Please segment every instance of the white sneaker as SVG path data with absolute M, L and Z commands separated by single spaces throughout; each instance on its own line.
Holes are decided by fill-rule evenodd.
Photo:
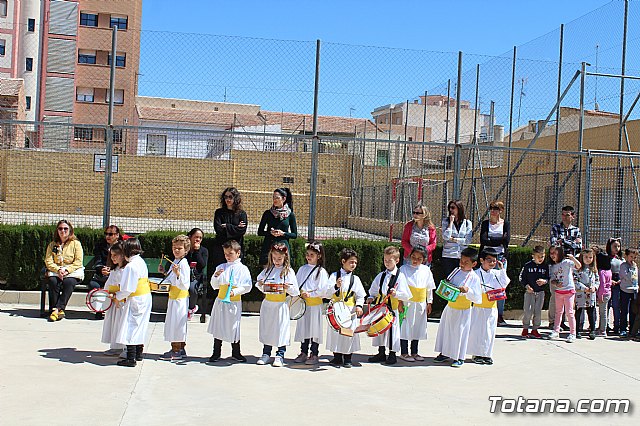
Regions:
M 266 365 L 270 360 L 270 356 L 265 354 L 263 354 L 257 362 L 257 365 Z
M 576 336 L 574 334 L 570 334 L 566 340 L 567 343 L 572 343 L 576 340 Z
M 280 356 L 275 356 L 274 359 L 273 363 L 273 367 L 281 367 L 284 365 L 283 358 Z
M 559 338 L 559 333 L 554 331 L 552 331 L 549 336 L 550 339 L 555 339 Z

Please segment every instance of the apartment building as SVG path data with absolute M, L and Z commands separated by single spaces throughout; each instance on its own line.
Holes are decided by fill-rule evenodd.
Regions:
M 127 125 L 135 120 L 135 97 L 139 65 L 142 0 L 0 0 L 0 77 L 24 79 L 25 109 L 27 120 L 47 123 L 42 132 L 27 132 L 25 145 L 54 148 L 79 147 L 98 147 L 106 141 L 104 129 L 90 124 L 106 125 L 108 119 L 109 85 L 111 54 L 112 27 L 118 27 L 116 65 L 114 125 Z M 115 136 L 117 142 L 122 142 L 122 134 L 118 131 Z

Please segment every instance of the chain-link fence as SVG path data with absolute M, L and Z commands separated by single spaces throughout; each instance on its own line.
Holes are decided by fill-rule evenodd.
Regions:
M 397 238 L 415 203 L 427 204 L 437 227 L 448 200 L 460 197 L 476 227 L 487 217 L 489 201 L 504 200 L 514 243 L 545 242 L 563 204 L 573 205 L 590 241 L 602 242 L 610 235 L 621 235 L 630 242 L 638 240 L 632 225 L 636 213 L 624 213 L 639 202 L 634 156 L 598 153 L 593 150 L 636 151 L 640 131 L 636 103 L 640 89 L 639 25 L 640 2 L 612 1 L 595 11 L 500 56 L 494 56 L 324 43 L 136 30 L 134 21 L 119 30 L 114 48 L 110 31 L 95 32 L 85 13 L 76 26 L 77 37 L 49 38 L 46 46 L 24 44 L 26 49 L 46 49 L 48 57 L 31 58 L 34 72 L 17 82 L 1 79 L 0 222 L 5 223 L 49 223 L 65 216 L 79 225 L 101 227 L 108 203 L 110 220 L 131 233 L 157 229 L 183 230 L 196 225 L 212 233 L 212 219 L 223 189 L 233 185 L 241 190 L 249 220 L 249 232 L 255 232 L 262 212 L 270 207 L 272 190 L 286 185 L 292 189 L 300 236 L 331 237 Z M 112 142 L 113 162 L 110 191 L 105 188 L 108 141 Z M 110 84 L 111 49 L 116 52 L 114 85 Z M 107 124 L 113 88 L 113 127 Z M 96 38 L 91 48 L 86 44 L 87 35 Z M 39 86 L 39 96 L 28 95 Z M 104 25 L 97 14 L 95 26 Z

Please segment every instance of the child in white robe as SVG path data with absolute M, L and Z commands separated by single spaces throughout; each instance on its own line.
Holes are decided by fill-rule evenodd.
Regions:
M 266 365 L 270 360 L 273 346 L 277 347 L 272 366 L 281 368 L 284 364 L 284 355 L 286 348 L 290 343 L 290 317 L 289 306 L 285 302 L 287 294 L 291 296 L 299 296 L 299 289 L 295 273 L 290 266 L 288 246 L 281 243 L 274 243 L 269 252 L 267 265 L 257 278 L 256 287 L 265 294 L 260 310 L 259 333 L 259 339 L 263 346 L 263 351 L 257 365 Z M 283 289 L 272 293 L 269 289 L 270 284 L 283 284 Z
M 421 248 L 413 248 L 410 257 L 410 264 L 405 264 L 400 267 L 400 272 L 405 276 L 412 296 L 405 307 L 405 317 L 400 325 L 401 351 L 400 358 L 408 362 L 419 361 L 424 361 L 423 357 L 419 355 L 418 346 L 419 340 L 427 340 L 427 318 L 431 311 L 435 286 L 434 279 L 430 267 L 424 264 L 427 258 L 426 252 Z M 409 342 L 410 341 L 411 351 L 409 354 Z
M 185 256 L 190 251 L 190 238 L 182 234 L 175 237 L 172 241 L 172 250 L 174 257 L 167 279 L 170 283 L 170 286 L 164 330 L 164 341 L 171 343 L 171 350 L 161 355 L 160 359 L 173 361 L 182 360 L 186 353 L 185 349 L 187 333 L 188 300 L 189 296 L 190 276 L 190 268 L 189 263 Z
M 117 343 L 115 340 L 118 333 L 118 327 L 122 324 L 121 317 L 122 310 L 117 308 L 117 303 L 114 299 L 114 304 L 110 309 L 105 312 L 102 332 L 101 341 L 110 345 L 108 350 L 104 352 L 106 356 L 116 356 L 121 354 L 125 346 Z M 123 250 L 123 242 L 118 241 L 113 244 L 109 250 L 109 255 L 107 265 L 110 269 L 109 275 L 105 283 L 104 288 L 114 297 L 120 287 L 124 266 L 126 266 L 126 262 Z
M 240 326 L 242 310 L 242 304 L 241 295 L 250 292 L 252 287 L 252 281 L 250 271 L 241 261 L 241 246 L 236 240 L 230 240 L 223 244 L 224 255 L 227 262 L 216 267 L 216 271 L 211 278 L 211 285 L 213 289 L 219 291 L 211 312 L 211 317 L 207 331 L 214 336 L 213 353 L 208 362 L 214 362 L 220 359 L 221 354 L 222 340 L 231 343 L 232 351 L 232 357 L 239 362 L 244 362 L 248 360 L 241 354 L 240 345 Z M 224 301 L 228 293 L 229 301 Z
M 142 361 L 143 350 L 152 306 L 152 299 L 148 276 L 147 265 L 141 257 L 142 251 L 141 245 L 137 239 L 133 238 L 125 241 L 123 245 L 123 252 L 128 263 L 123 270 L 120 288 L 114 296 L 119 304 L 117 309 L 121 309 L 121 323 L 117 330 L 116 343 L 126 345 L 126 358 L 118 362 L 119 366 L 136 367 L 136 361 Z
M 466 355 L 471 321 L 471 303 L 478 303 L 482 300 L 481 281 L 473 269 L 477 263 L 477 250 L 468 247 L 461 252 L 460 266 L 449 275 L 448 280 L 451 284 L 459 289 L 460 293 L 455 302 L 449 301 L 442 314 L 435 343 L 435 351 L 440 353 L 433 362 L 444 362 L 453 358 L 452 367 L 462 367 Z
M 296 276 L 301 298 L 306 302 L 306 308 L 302 317 L 296 321 L 295 341 L 301 342 L 301 352 L 295 360 L 296 363 L 304 363 L 308 365 L 315 365 L 319 363 L 319 346 L 323 340 L 323 303 L 322 296 L 330 289 L 327 270 L 323 267 L 325 263 L 324 248 L 320 242 L 313 241 L 307 245 L 306 256 L 307 263 L 299 269 Z
M 380 335 L 373 337 L 373 346 L 378 346 L 378 354 L 368 358 L 368 362 L 380 362 L 390 365 L 397 363 L 397 358 L 396 353 L 400 351 L 400 338 L 399 311 L 404 309 L 404 304 L 408 302 L 411 297 L 411 293 L 407 284 L 406 278 L 399 270 L 397 266 L 400 260 L 400 253 L 398 247 L 390 246 L 384 249 L 384 255 L 383 260 L 386 270 L 379 273 L 374 279 L 369 290 L 369 302 L 375 301 L 376 307 L 384 302 L 392 312 L 394 319 L 389 329 Z M 388 358 L 385 351 L 388 346 L 389 352 Z
M 492 355 L 495 338 L 498 316 L 497 301 L 489 301 L 487 295 L 487 291 L 504 288 L 506 288 L 510 281 L 507 275 L 502 262 L 497 260 L 498 252 L 494 249 L 490 247 L 483 250 L 480 256 L 481 267 L 475 271 L 482 281 L 481 285 L 482 289 L 482 299 L 481 303 L 474 303 L 471 312 L 471 327 L 467 349 L 467 354 L 471 355 L 474 362 L 478 364 L 493 365 Z

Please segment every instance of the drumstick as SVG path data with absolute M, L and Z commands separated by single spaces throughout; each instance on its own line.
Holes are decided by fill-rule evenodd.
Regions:
M 162 258 L 168 261 L 173 265 L 177 267 L 179 265 L 175 263 L 169 258 L 165 255 L 163 253 Z

